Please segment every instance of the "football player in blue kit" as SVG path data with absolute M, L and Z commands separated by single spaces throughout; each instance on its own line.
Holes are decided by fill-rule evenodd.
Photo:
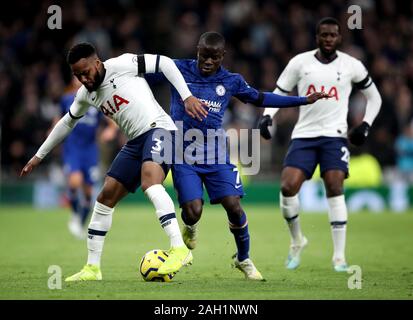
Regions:
M 193 128 L 200 130 L 206 138 L 209 130 L 213 130 L 215 136 L 221 134 L 225 136 L 222 126 L 223 116 L 233 96 L 245 103 L 251 103 L 260 107 L 290 107 L 314 103 L 316 100 L 330 97 L 323 92 L 316 92 L 306 97 L 291 96 L 287 97 L 267 92 L 261 92 L 249 86 L 240 74 L 230 72 L 221 66 L 225 53 L 225 38 L 217 32 L 207 32 L 201 35 L 198 43 L 197 60 L 187 59 L 174 60 L 191 91 L 203 102 L 207 105 L 208 114 L 204 119 L 200 119 L 185 112 L 181 98 L 175 89 L 171 87 L 171 117 L 175 122 L 179 121 L 183 122 L 182 134 Z M 174 163 L 172 167 L 174 186 L 178 195 L 178 200 L 182 210 L 181 216 L 184 224 L 183 235 L 185 243 L 189 249 L 195 249 L 198 223 L 201 217 L 203 205 L 203 185 L 205 186 L 209 196 L 211 204 L 221 204 L 227 212 L 230 230 L 234 236 L 237 248 L 237 253 L 234 257 L 234 266 L 241 270 L 247 279 L 254 280 L 263 280 L 262 276 L 249 257 L 250 240 L 247 217 L 240 203 L 240 199 L 244 193 L 238 170 L 230 161 L 227 152 L 225 163 L 219 163 L 217 155 L 219 144 L 206 144 L 208 139 L 204 139 L 205 143 L 204 149 L 205 153 L 197 158 L 193 158 L 194 164 L 183 162 L 182 164 Z M 147 75 L 148 82 L 152 84 L 161 80 L 162 74 Z M 183 141 L 183 151 L 190 145 L 193 141 Z M 211 155 L 215 158 L 211 165 Z

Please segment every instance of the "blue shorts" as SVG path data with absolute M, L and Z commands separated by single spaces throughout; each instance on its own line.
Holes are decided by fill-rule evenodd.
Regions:
M 319 137 L 315 138 L 303 138 L 293 139 L 290 144 L 287 154 L 284 161 L 284 167 L 293 167 L 301 169 L 305 174 L 307 179 L 311 179 L 312 176 L 318 164 L 320 165 L 320 171 L 321 177 L 327 170 L 342 170 L 348 178 L 348 167 L 350 154 L 347 145 L 347 141 L 345 138 L 327 137 Z
M 157 132 L 158 136 L 164 136 L 159 132 L 167 130 L 160 128 L 156 128 L 148 131 L 134 139 L 127 142 L 122 148 L 112 163 L 107 175 L 114 178 L 124 186 L 129 192 L 134 193 L 141 184 L 141 168 L 144 161 L 153 161 L 160 164 L 166 176 L 169 170 L 170 165 L 163 162 L 159 162 L 157 157 L 154 156 L 154 153 L 159 153 L 162 147 L 158 140 L 153 139 L 154 132 Z
M 81 149 L 69 147 L 65 147 L 63 151 L 63 157 L 64 173 L 67 175 L 71 174 L 75 172 L 81 172 L 85 183 L 91 185 L 95 184 L 99 179 L 98 156 L 98 150 L 96 145 L 92 145 Z
M 238 170 L 235 166 L 230 163 L 225 164 L 203 165 L 176 164 L 172 166 L 173 182 L 174 180 L 174 187 L 178 195 L 178 199 L 180 206 L 190 201 L 197 199 L 203 199 L 203 184 L 205 185 L 211 204 L 219 203 L 221 199 L 227 196 L 236 196 L 243 197 L 244 193 L 242 184 Z

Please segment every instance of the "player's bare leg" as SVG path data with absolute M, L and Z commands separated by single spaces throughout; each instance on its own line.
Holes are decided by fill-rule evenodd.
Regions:
M 239 196 L 226 196 L 220 201 L 227 213 L 230 231 L 233 233 L 237 248 L 237 253 L 233 256 L 234 260 L 234 266 L 244 273 L 247 280 L 263 280 L 261 273 L 257 269 L 252 261 L 249 257 L 250 240 L 247 217 L 241 206 Z
M 181 217 L 184 224 L 182 232 L 183 239 L 187 247 L 192 250 L 195 249 L 197 242 L 197 236 L 199 221 L 201 217 L 202 213 L 203 206 L 202 199 L 195 199 L 190 201 L 183 204 L 182 209 Z
M 106 176 L 104 184 L 96 200 L 91 220 L 89 224 L 87 244 L 88 250 L 88 258 L 87 263 L 81 271 L 69 277 L 64 280 L 69 282 L 74 281 L 83 281 L 102 280 L 102 275 L 100 269 L 100 265 L 104 242 L 106 234 L 110 230 L 112 222 L 112 217 L 116 204 L 129 193 L 122 184 L 112 177 Z
M 186 246 L 183 241 L 182 237 L 176 217 L 174 203 L 164 188 L 162 184 L 165 178 L 165 174 L 163 169 L 158 163 L 151 161 L 146 161 L 142 164 L 141 175 L 141 184 L 142 190 L 155 207 L 156 213 L 162 227 L 169 238 L 171 247 L 168 258 L 158 270 L 158 274 L 167 274 L 177 272 L 183 265 L 191 264 L 193 259 L 191 251 Z
M 332 261 L 335 271 L 342 272 L 346 272 L 348 268 L 345 257 L 346 233 L 346 228 L 348 216 L 347 209 L 343 192 L 343 186 L 345 177 L 345 173 L 340 170 L 329 170 L 322 174 L 326 191 L 329 211 L 328 211 L 331 228 L 334 250 Z
M 68 177 L 68 195 L 72 213 L 68 223 L 68 228 L 70 232 L 75 238 L 80 239 L 85 239 L 85 233 L 82 226 L 81 217 L 81 205 L 79 197 L 79 193 L 83 184 L 83 175 L 81 171 L 76 171 L 70 173 Z
M 302 185 L 306 179 L 304 172 L 300 169 L 292 167 L 286 167 L 282 170 L 281 179 L 280 206 L 282 214 L 288 225 L 291 237 L 291 242 L 286 264 L 287 269 L 296 269 L 300 265 L 301 259 L 301 253 L 308 243 L 308 241 L 305 236 L 303 236 L 300 225 L 299 214 L 299 206 L 300 208 L 298 193 Z

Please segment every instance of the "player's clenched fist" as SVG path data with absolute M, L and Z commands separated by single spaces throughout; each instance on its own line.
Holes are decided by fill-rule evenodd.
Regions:
M 307 103 L 310 104 L 314 103 L 315 102 L 320 99 L 327 98 L 327 99 L 332 97 L 328 94 L 324 92 L 314 92 L 314 93 L 307 95 Z
M 203 102 L 202 102 L 194 96 L 191 96 L 186 99 L 185 99 L 184 103 L 186 112 L 193 118 L 197 118 L 200 122 L 202 119 L 207 117 L 208 113 L 206 109 L 204 108 L 208 106 Z
M 27 163 L 22 170 L 20 174 L 20 177 L 28 175 L 34 168 L 40 164 L 41 160 L 41 159 L 36 156 L 33 156 Z

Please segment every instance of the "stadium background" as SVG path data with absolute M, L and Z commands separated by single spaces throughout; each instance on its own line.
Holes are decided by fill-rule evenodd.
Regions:
M 299 53 L 314 48 L 315 23 L 323 16 L 335 16 L 341 22 L 343 37 L 342 50 L 362 60 L 377 85 L 383 99 L 382 109 L 374 124 L 367 144 L 361 148 L 352 148 L 351 178 L 345 186 L 375 190 L 370 201 L 360 202 L 359 207 L 367 205 L 370 209 L 386 207 L 403 211 L 411 202 L 410 184 L 413 179 L 413 132 L 411 128 L 413 75 L 413 2 L 364 0 L 354 1 L 313 1 L 308 3 L 292 1 L 198 1 L 192 0 L 170 1 L 88 1 L 13 1 L 1 12 L 0 35 L 0 78 L 1 158 L 1 203 L 30 202 L 35 197 L 37 205 L 43 207 L 56 205 L 56 199 L 44 204 L 37 194 L 59 194 L 64 184 L 58 147 L 45 159 L 45 164 L 26 181 L 18 181 L 18 175 L 22 167 L 35 152 L 47 135 L 53 117 L 59 114 L 59 100 L 71 75 L 65 61 L 65 54 L 72 44 L 81 41 L 90 41 L 96 45 L 103 60 L 127 52 L 164 54 L 174 58 L 194 58 L 197 40 L 202 31 L 213 30 L 221 32 L 227 40 L 227 53 L 224 64 L 230 70 L 241 73 L 250 84 L 261 90 L 272 91 L 275 87 L 276 80 L 290 58 Z M 257 195 L 267 194 L 262 200 L 275 201 L 281 166 L 297 116 L 297 109 L 286 109 L 277 114 L 275 137 L 269 142 L 261 140 L 261 169 L 258 176 L 244 177 L 245 184 L 254 183 Z M 242 103 L 234 99 L 225 118 L 225 128 L 253 128 L 263 110 Z M 363 116 L 365 100 L 360 93 L 353 93 L 350 101 L 349 126 L 359 123 Z M 125 139 L 120 135 L 117 140 L 101 146 L 102 157 L 101 170 L 103 174 Z M 47 8 L 53 4 L 61 5 L 63 18 L 62 29 L 49 30 L 47 26 Z M 347 29 L 348 8 L 353 3 L 362 8 L 362 30 Z M 156 98 L 168 110 L 169 90 L 165 87 L 156 88 Z M 323 193 L 323 187 L 317 182 L 309 187 L 313 193 Z M 397 143 L 402 139 L 407 142 L 403 150 L 398 150 Z
M 0 11 L 0 108 L 1 130 L 0 241 L 0 299 L 350 299 L 413 299 L 413 280 L 411 247 L 412 211 L 413 136 L 411 132 L 413 75 L 413 3 L 404 1 L 264 1 L 132 1 L 128 0 L 28 1 L 14 0 Z M 206 205 L 200 229 L 199 246 L 194 253 L 196 261 L 190 269 L 181 271 L 169 285 L 137 281 L 137 261 L 147 250 L 166 247 L 166 240 L 154 218 L 153 209 L 139 191 L 117 207 L 114 224 L 105 247 L 103 266 L 105 281 L 101 283 L 63 284 L 62 290 L 50 290 L 50 265 L 60 266 L 64 276 L 75 273 L 86 259 L 85 243 L 74 240 L 67 230 L 69 211 L 64 195 L 64 179 L 60 159 L 60 148 L 56 148 L 33 174 L 24 180 L 17 178 L 20 170 L 46 137 L 53 117 L 58 114 L 60 97 L 70 76 L 65 60 L 66 52 L 73 43 L 86 40 L 95 43 L 103 60 L 126 52 L 159 53 L 178 58 L 195 56 L 195 44 L 200 34 L 207 30 L 218 30 L 227 38 L 227 52 L 224 65 L 232 71 L 241 73 L 250 84 L 262 90 L 274 90 L 276 80 L 290 58 L 300 52 L 314 48 L 315 23 L 323 16 L 336 16 L 342 24 L 343 42 L 341 49 L 362 60 L 378 87 L 383 99 L 382 109 L 374 124 L 367 144 L 361 149 L 352 149 L 351 177 L 346 183 L 346 194 L 350 213 L 348 233 L 348 262 L 363 267 L 363 290 L 348 290 L 348 274 L 336 274 L 331 271 L 331 239 L 322 187 L 318 181 L 307 183 L 301 193 L 302 210 L 321 214 L 303 214 L 302 227 L 311 244 L 303 257 L 303 265 L 294 273 L 283 268 L 290 238 L 277 205 L 281 165 L 297 115 L 297 109 L 281 110 L 278 115 L 275 138 L 269 142 L 261 140 L 261 170 L 258 176 L 245 177 L 247 196 L 242 201 L 249 218 L 252 257 L 268 282 L 246 283 L 239 272 L 230 270 L 230 258 L 234 251 L 232 235 L 228 232 L 226 217 L 221 207 Z M 226 118 L 226 127 L 253 128 L 262 110 L 233 100 Z M 47 29 L 47 8 L 53 4 L 61 5 L 63 18 L 61 31 Z M 350 99 L 349 124 L 359 123 L 363 113 L 364 97 L 355 92 Z M 101 145 L 103 173 L 124 140 L 120 134 L 112 143 Z M 348 8 L 352 3 L 362 7 L 362 30 L 347 30 Z M 168 107 L 169 89 L 159 86 L 155 94 L 163 106 Z M 396 147 L 402 138 L 408 147 L 401 153 Z M 361 207 L 381 214 L 364 212 Z

